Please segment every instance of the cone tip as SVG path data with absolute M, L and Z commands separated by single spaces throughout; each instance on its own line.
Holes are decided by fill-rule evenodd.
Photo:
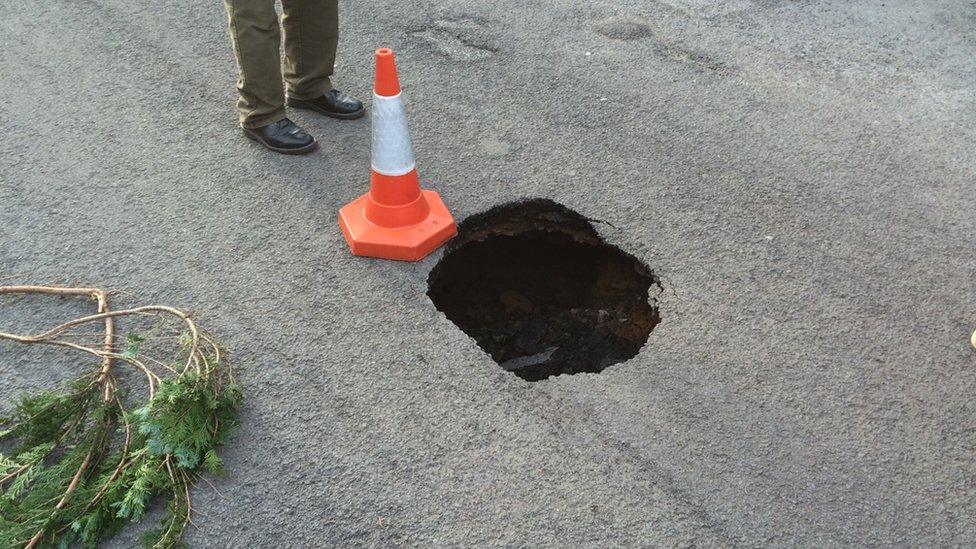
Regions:
M 389 48 L 384 47 L 376 50 L 375 55 L 376 64 L 374 90 L 377 95 L 389 97 L 394 96 L 400 93 L 400 88 L 393 51 Z

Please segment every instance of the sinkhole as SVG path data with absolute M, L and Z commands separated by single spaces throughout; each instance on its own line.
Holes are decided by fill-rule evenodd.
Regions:
M 585 217 L 553 201 L 538 199 L 502 205 L 466 219 L 428 278 L 428 295 L 438 310 L 467 334 L 503 368 L 530 382 L 558 375 L 598 371 L 636 356 L 660 319 L 656 300 L 662 286 L 651 270 L 637 258 L 605 242 Z

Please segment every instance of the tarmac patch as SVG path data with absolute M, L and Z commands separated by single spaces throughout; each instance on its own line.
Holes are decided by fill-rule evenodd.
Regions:
M 422 39 L 429 43 L 438 52 L 453 59 L 465 61 L 486 59 L 498 50 L 492 45 L 486 28 L 480 23 L 472 19 L 437 19 L 431 26 L 412 32 L 411 35 Z
M 552 201 L 539 199 L 503 205 L 470 217 L 459 226 L 459 233 L 428 278 L 428 295 L 437 308 L 469 336 L 504 369 L 530 382 L 562 374 L 595 373 L 636 356 L 661 318 L 655 301 L 661 287 L 654 273 L 638 259 L 605 242 L 584 216 Z
M 628 41 L 643 38 L 651 35 L 652 31 L 650 26 L 639 19 L 623 16 L 614 16 L 601 20 L 594 25 L 594 29 L 597 33 L 609 38 Z
M 706 71 L 724 75 L 730 74 L 736 71 L 734 68 L 702 51 L 692 50 L 678 44 L 659 43 L 656 47 L 657 53 L 667 60 L 673 62 L 683 64 L 700 71 Z
M 489 137 L 481 140 L 481 146 L 484 152 L 490 157 L 499 157 L 504 156 L 510 153 L 512 149 L 512 145 L 505 141 L 493 137 Z

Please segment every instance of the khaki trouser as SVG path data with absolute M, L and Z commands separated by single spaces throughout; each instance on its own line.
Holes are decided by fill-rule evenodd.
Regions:
M 263 126 L 285 118 L 284 97 L 282 86 L 282 65 L 279 57 L 280 33 L 274 0 L 225 0 L 230 30 L 239 71 L 238 87 L 239 95 L 238 105 L 241 125 L 248 128 Z M 284 80 L 288 95 L 300 99 L 312 99 L 332 89 L 330 78 L 333 72 L 338 38 L 338 13 L 337 0 L 281 0 L 285 41 Z

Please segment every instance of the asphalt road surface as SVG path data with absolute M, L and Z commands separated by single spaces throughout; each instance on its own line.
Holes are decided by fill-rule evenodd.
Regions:
M 0 280 L 7 283 L 82 283 L 126 290 L 121 303 L 163 303 L 190 309 L 232 349 L 247 396 L 240 429 L 225 454 L 230 476 L 196 488 L 190 543 L 197 547 L 429 546 L 971 546 L 976 544 L 976 355 L 968 343 L 976 318 L 976 8 L 972 1 L 778 2 L 759 0 L 342 1 L 342 34 L 336 82 L 348 94 L 370 96 L 373 49 L 383 44 L 396 49 L 421 179 L 441 193 L 458 219 L 522 197 L 549 197 L 594 219 L 605 239 L 645 261 L 662 278 L 661 322 L 638 357 L 596 373 L 529 383 L 500 368 L 434 307 L 425 294 L 427 276 L 440 254 L 413 265 L 351 257 L 336 225 L 337 208 L 367 190 L 370 139 L 368 118 L 346 123 L 295 111 L 292 117 L 321 139 L 321 151 L 301 159 L 274 155 L 242 137 L 235 124 L 235 71 L 222 3 L 175 0 L 49 0 L 5 3 L 0 24 Z M 54 386 L 71 373 L 60 353 L 1 345 L 0 391 L 5 399 L 23 390 Z M 43 325 L 86 305 L 49 299 L 0 301 L 3 326 Z M 109 545 L 129 545 L 133 528 Z

